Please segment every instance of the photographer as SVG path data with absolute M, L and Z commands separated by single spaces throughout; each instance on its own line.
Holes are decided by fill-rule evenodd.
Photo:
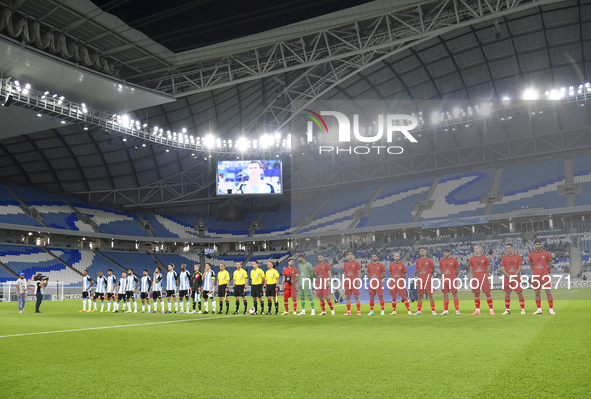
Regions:
M 36 282 L 37 287 L 36 290 L 36 309 L 35 313 L 40 313 L 39 308 L 43 299 L 43 296 L 44 292 L 43 287 L 46 287 L 48 283 L 48 277 L 43 276 L 39 273 L 33 278 Z
M 24 273 L 21 272 L 19 275 L 19 279 L 18 279 L 16 284 L 18 300 L 18 305 L 19 313 L 24 313 L 24 307 L 26 303 L 26 295 L 27 285 Z

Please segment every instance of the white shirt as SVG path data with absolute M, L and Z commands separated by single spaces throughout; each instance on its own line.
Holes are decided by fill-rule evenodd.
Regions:
M 89 288 L 92 282 L 92 281 L 89 275 L 87 275 L 82 277 L 82 282 L 83 292 L 89 291 L 88 290 Z
M 176 281 L 178 278 L 178 274 L 174 271 L 170 272 L 168 272 L 167 275 L 166 290 L 173 291 L 171 290 L 176 290 Z
M 182 290 L 190 290 L 190 272 L 187 270 L 180 272 L 180 282 L 179 289 Z
M 153 290 L 154 292 L 158 292 L 162 291 L 162 281 L 163 277 L 161 273 L 154 275 L 153 286 Z
M 26 292 L 27 287 L 27 283 L 25 278 L 21 278 L 17 279 L 17 286 L 19 289 L 20 294 L 22 294 Z
M 119 289 L 118 293 L 121 294 L 125 294 L 126 290 L 126 284 L 127 280 L 126 277 L 121 277 L 119 280 Z
M 142 276 L 141 281 L 140 291 L 143 293 L 145 293 L 149 292 L 151 283 L 151 278 L 148 276 Z

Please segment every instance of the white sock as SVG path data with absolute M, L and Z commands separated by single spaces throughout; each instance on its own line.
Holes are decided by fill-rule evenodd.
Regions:
M 137 311 L 137 301 L 133 301 L 134 307 L 134 311 Z
M 208 302 L 206 299 L 204 303 L 204 308 L 205 312 L 208 312 Z
M 101 311 L 104 310 L 104 301 L 101 301 Z
M 176 299 L 174 302 L 175 308 L 175 312 L 178 312 L 178 302 Z
M 151 311 L 151 306 L 148 302 L 147 309 L 148 307 L 148 313 L 152 312 Z
M 85 310 L 86 308 L 86 299 L 84 299 L 86 298 L 82 299 L 83 307 L 82 309 Z
M 164 301 L 165 300 L 161 299 L 161 310 L 164 311 L 165 309 Z
M 145 304 L 142 304 L 142 312 L 145 312 Z
M 110 311 L 111 305 L 111 301 L 108 301 L 107 304 L 107 311 Z
M 171 311 L 172 309 L 172 305 L 171 301 L 168 301 L 168 311 Z
M 212 300 L 212 312 L 215 313 L 216 309 L 216 301 L 214 300 Z

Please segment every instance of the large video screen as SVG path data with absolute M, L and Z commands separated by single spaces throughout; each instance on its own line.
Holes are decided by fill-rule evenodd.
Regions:
M 217 191 L 218 195 L 225 195 L 278 194 L 282 194 L 282 165 L 281 160 L 241 160 L 237 161 L 218 161 L 217 178 Z

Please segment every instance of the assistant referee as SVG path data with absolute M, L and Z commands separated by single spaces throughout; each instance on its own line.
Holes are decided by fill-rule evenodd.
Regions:
M 218 314 L 223 314 L 223 306 L 225 301 L 226 309 L 226 314 L 228 314 L 229 310 L 228 287 L 228 283 L 230 279 L 229 272 L 225 268 L 225 264 L 221 262 L 220 266 L 220 270 L 218 274 L 217 287 L 217 291 L 219 299 L 219 303 L 220 307 Z
M 274 263 L 272 261 L 268 261 L 267 265 L 268 269 L 265 274 L 265 281 L 266 285 L 265 292 L 268 307 L 268 311 L 265 315 L 271 315 L 271 301 L 274 300 L 275 311 L 275 315 L 278 315 L 277 289 L 277 281 L 280 276 L 278 272 L 274 267 Z
M 247 272 L 242 268 L 242 263 L 237 261 L 236 265 L 238 269 L 233 272 L 233 278 L 234 294 L 236 298 L 236 310 L 233 314 L 239 314 L 239 297 L 242 297 L 244 305 L 244 315 L 247 311 L 247 301 L 245 295 L 245 288 L 246 280 L 248 276 Z

